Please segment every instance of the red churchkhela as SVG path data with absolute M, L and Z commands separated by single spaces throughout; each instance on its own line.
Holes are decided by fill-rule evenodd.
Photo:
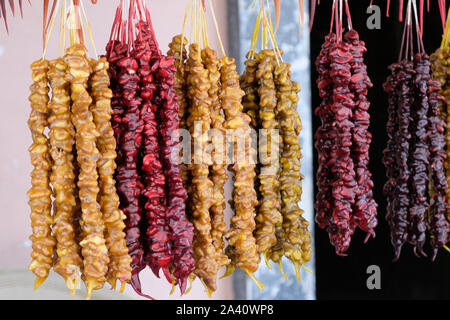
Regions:
M 179 151 L 179 107 L 174 87 L 174 58 L 162 55 L 158 47 L 148 10 L 141 0 L 131 0 L 128 15 L 138 20 L 135 24 L 130 20 L 122 20 L 122 10 L 123 2 L 118 6 L 110 40 L 106 48 L 113 93 L 112 105 L 114 110 L 112 121 L 118 148 L 117 162 L 118 167 L 116 179 L 121 200 L 121 208 L 127 216 L 126 224 L 127 242 L 132 259 L 133 276 L 131 284 L 137 293 L 148 298 L 152 298 L 142 293 L 138 274 L 147 265 L 158 278 L 161 270 L 168 281 L 179 286 L 182 294 L 186 289 L 187 279 L 194 269 L 192 242 L 193 238 L 193 225 L 187 220 L 185 211 L 186 191 L 183 186 L 178 165 Z

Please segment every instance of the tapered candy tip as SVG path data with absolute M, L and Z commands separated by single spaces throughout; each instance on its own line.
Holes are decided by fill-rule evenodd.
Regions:
M 234 272 L 235 268 L 235 266 L 230 265 L 229 264 L 226 268 L 225 274 L 220 277 L 219 279 L 221 279 L 225 278 L 229 276 Z
M 181 297 L 184 293 L 185 295 L 187 283 L 187 279 L 185 277 L 181 279 L 180 279 L 178 283 L 179 283 L 180 291 L 181 295 L 180 295 Z
M 244 270 L 246 273 L 254 282 L 258 287 L 261 292 L 263 292 L 263 287 L 265 287 L 265 284 L 264 284 L 257 279 L 256 278 L 250 271 L 246 270 Z
M 176 278 L 173 278 L 171 282 L 171 291 L 170 289 L 169 295 L 172 295 L 174 293 L 176 286 Z
M 38 289 L 38 287 L 47 279 L 45 278 L 37 277 L 35 281 L 34 287 L 33 291 L 34 289 L 34 291 Z
M 375 236 L 375 232 L 371 231 L 372 232 L 368 232 L 364 240 L 364 244 L 367 243 L 370 238 L 370 237 L 375 238 L 376 234 Z
M 266 265 L 270 270 L 272 270 L 272 266 L 271 266 L 268 258 L 268 254 L 269 253 L 265 252 L 263 254 Z
M 438 250 L 438 248 L 433 248 L 433 252 L 432 254 L 431 261 L 434 262 L 437 256 Z
M 395 247 L 394 250 L 394 259 L 391 261 L 395 262 L 399 260 L 401 252 L 402 246 L 402 245 Z
M 92 282 L 90 281 L 88 281 L 86 285 L 86 286 L 87 291 L 86 300 L 90 300 L 92 296 L 94 286 Z
M 75 298 L 76 292 L 77 287 L 79 282 L 79 278 L 66 278 L 65 282 L 67 287 L 70 291 L 72 298 Z
M 120 288 L 119 293 L 123 293 L 125 289 L 126 283 L 126 281 L 121 281 L 121 285 Z
M 281 261 L 278 263 L 279 269 L 281 273 L 285 279 L 288 279 L 288 276 L 284 273 L 282 263 Z
M 189 286 L 185 292 L 184 293 L 185 295 L 189 293 L 190 292 L 192 288 L 192 284 L 195 278 L 188 277 L 190 278 L 188 278 L 189 282 Z
M 297 280 L 299 284 L 301 281 L 301 279 L 299 269 L 299 265 L 296 263 L 294 263 L 294 267 L 296 275 Z
M 313 274 L 313 271 L 304 265 L 303 264 L 303 268 L 308 272 L 312 274 Z
M 163 267 L 162 270 L 164 275 L 166 279 L 169 283 L 173 284 L 173 278 L 168 268 L 169 267 Z
M 110 284 L 111 287 L 111 290 L 116 290 L 116 285 L 117 279 L 115 278 L 111 278 L 106 281 Z
M 212 291 L 204 281 L 201 277 L 200 280 L 205 288 L 206 292 L 208 296 L 208 298 L 211 298 L 212 296 Z

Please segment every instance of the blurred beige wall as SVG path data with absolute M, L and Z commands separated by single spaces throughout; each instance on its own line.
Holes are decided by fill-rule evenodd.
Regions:
M 26 193 L 30 185 L 29 175 L 31 167 L 27 149 L 32 142 L 27 125 L 29 110 L 28 96 L 29 92 L 28 88 L 31 82 L 29 65 L 42 55 L 42 12 L 41 1 L 32 1 L 32 8 L 24 0 L 24 20 L 17 16 L 13 18 L 9 15 L 9 37 L 1 21 L 0 30 L 0 152 L 0 268 L 25 267 L 29 264 L 30 244 L 28 237 L 31 231 Z M 150 4 L 152 19 L 158 41 L 163 52 L 167 52 L 167 46 L 173 36 L 181 32 L 186 2 L 181 0 L 152 0 Z M 98 53 L 102 54 L 109 37 L 117 1 L 107 0 L 99 0 L 96 6 L 91 5 L 88 0 L 84 0 L 93 31 L 94 38 Z M 150 271 L 140 273 L 144 291 L 160 299 L 178 299 L 180 294 L 168 295 L 171 287 L 165 280 L 157 280 Z M 212 296 L 217 299 L 233 299 L 231 278 L 218 281 L 219 290 Z M 226 48 L 226 1 L 216 1 L 216 12 Z M 55 26 L 46 57 L 53 58 L 58 55 L 58 43 L 59 27 Z M 196 281 L 190 294 L 181 298 L 190 299 L 203 299 L 208 298 L 200 282 Z M 208 18 L 211 47 L 219 49 L 212 20 Z M 138 297 L 128 287 L 127 294 Z

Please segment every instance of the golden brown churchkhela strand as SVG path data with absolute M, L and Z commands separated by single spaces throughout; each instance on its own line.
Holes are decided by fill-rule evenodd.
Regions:
M 281 243 L 283 254 L 293 262 L 298 279 L 299 280 L 298 268 L 310 260 L 312 255 L 311 238 L 308 228 L 309 223 L 302 217 L 303 211 L 297 204 L 301 201 L 303 176 L 300 172 L 301 164 L 300 160 L 302 156 L 298 135 L 302 127 L 297 110 L 298 94 L 300 87 L 297 83 L 291 80 L 290 65 L 282 62 L 275 67 L 275 80 L 278 101 L 277 106 L 277 117 L 280 127 L 280 132 L 283 142 L 283 146 L 280 161 L 281 166 L 280 183 L 280 189 L 282 204 L 281 212 L 283 216 L 282 233 L 282 237 L 277 240 Z M 272 256 L 276 259 L 276 254 Z
M 259 146 L 259 153 L 261 164 L 259 175 L 259 190 L 261 196 L 258 211 L 256 218 L 256 239 L 258 247 L 258 252 L 261 253 L 266 257 L 270 249 L 278 242 L 275 233 L 275 226 L 281 224 L 282 218 L 280 210 L 278 173 L 279 169 L 279 145 L 278 141 L 271 141 L 278 138 L 278 123 L 275 117 L 275 109 L 277 106 L 276 89 L 273 77 L 273 72 L 276 64 L 274 51 L 266 49 L 257 54 L 259 63 L 256 73 L 256 77 L 259 84 L 258 90 L 259 102 L 259 124 L 258 128 L 261 128 Z
M 52 91 L 52 96 L 49 108 L 51 111 L 48 121 L 50 130 L 49 135 L 51 145 L 51 149 L 50 153 L 53 160 L 53 165 L 50 178 L 54 191 L 55 198 L 54 207 L 54 220 L 53 233 L 57 241 L 56 248 L 56 262 L 53 269 L 60 274 L 65 280 L 70 292 L 74 295 L 78 284 L 80 280 L 80 273 L 82 262 L 79 252 L 79 247 L 75 235 L 76 229 L 73 216 L 76 204 L 75 193 L 75 175 L 73 163 L 74 161 L 73 150 L 75 142 L 75 131 L 71 119 L 70 105 L 71 101 L 69 90 L 69 82 L 66 75 L 67 70 L 67 66 L 61 57 L 50 62 L 50 69 L 48 73 L 48 77 Z
M 213 183 L 209 177 L 209 160 L 205 158 L 205 154 L 208 137 L 207 133 L 210 128 L 211 119 L 210 115 L 211 101 L 208 92 L 210 85 L 207 72 L 201 62 L 200 49 L 198 45 L 194 43 L 190 45 L 188 61 L 187 62 L 189 71 L 187 77 L 189 105 L 189 114 L 187 122 L 193 143 L 192 148 L 192 159 L 189 168 L 192 178 L 192 182 L 189 189 L 190 207 L 192 214 L 191 220 L 194 225 L 194 240 L 193 245 L 196 264 L 194 272 L 202 281 L 209 290 L 216 291 L 216 277 L 218 270 L 217 253 L 213 244 L 211 233 L 211 219 L 209 211 L 214 202 L 213 193 Z
M 235 214 L 232 218 L 230 228 L 225 235 L 229 245 L 226 251 L 232 262 L 227 267 L 226 275 L 231 273 L 236 267 L 243 270 L 261 286 L 253 277 L 253 273 L 257 270 L 260 259 L 255 238 L 253 235 L 255 228 L 255 207 L 257 204 L 257 198 L 255 188 L 254 190 L 255 170 L 254 159 L 256 151 L 253 147 L 251 142 L 250 127 L 250 117 L 243 113 L 243 108 L 241 101 L 244 94 L 239 85 L 239 76 L 236 71 L 236 67 L 234 59 L 225 56 L 220 60 L 221 66 L 220 71 L 222 88 L 220 95 L 225 116 L 224 128 L 233 130 L 233 150 L 234 158 L 231 166 L 231 170 L 234 174 L 233 204 L 235 210 Z M 245 143 L 243 149 L 238 150 L 240 144 Z
M 173 37 L 172 41 L 169 45 L 169 50 L 167 54 L 175 57 L 175 61 L 176 71 L 175 76 L 174 87 L 178 97 L 179 110 L 179 114 L 180 120 L 179 127 L 183 129 L 186 128 L 187 113 L 188 106 L 186 93 L 187 89 L 186 83 L 187 69 L 185 62 L 187 56 L 187 52 L 185 46 L 188 40 L 181 35 L 178 35 Z M 186 164 L 180 162 L 180 172 L 183 182 L 184 188 L 188 190 L 189 172 Z
M 77 158 L 80 169 L 78 184 L 82 213 L 80 222 L 82 227 L 82 239 L 80 243 L 83 260 L 83 279 L 86 285 L 88 299 L 93 291 L 102 288 L 106 279 L 109 261 L 108 252 L 105 242 L 104 233 L 105 228 L 97 198 L 99 192 L 97 166 L 97 162 L 100 156 L 99 152 L 96 146 L 96 140 L 99 135 L 95 127 L 92 114 L 89 109 L 92 100 L 87 91 L 89 77 L 91 70 L 86 55 L 86 50 L 83 45 L 76 44 L 67 50 L 64 59 L 69 68 L 69 75 L 71 87 L 72 107 L 72 121 L 76 129 L 76 142 Z
M 228 177 L 225 166 L 226 160 L 226 142 L 225 140 L 226 132 L 224 128 L 224 117 L 222 114 L 221 102 L 219 98 L 220 84 L 219 60 L 215 51 L 209 48 L 202 49 L 202 60 L 204 65 L 207 69 L 210 86 L 208 93 L 211 100 L 210 112 L 211 122 L 211 126 L 213 130 L 212 141 L 213 150 L 212 151 L 212 157 L 213 163 L 210 168 L 210 178 L 213 183 L 213 192 L 214 202 L 210 210 L 211 214 L 211 234 L 217 255 L 219 269 L 231 262 L 224 252 L 224 241 L 223 236 L 226 228 L 225 217 L 225 204 L 224 187 Z
M 242 100 L 243 110 L 251 119 L 251 125 L 254 129 L 258 128 L 259 118 L 259 105 L 258 86 L 258 82 L 256 77 L 256 73 L 258 68 L 259 60 L 260 56 L 252 57 L 250 51 L 247 55 L 247 60 L 244 62 L 245 68 L 243 75 L 240 78 L 240 85 L 245 94 Z
M 32 137 L 33 142 L 29 149 L 30 156 L 33 169 L 31 176 L 31 184 L 32 186 L 28 192 L 29 202 L 31 212 L 30 216 L 31 220 L 32 234 L 29 239 L 32 241 L 32 252 L 31 254 L 32 260 L 28 268 L 36 275 L 35 290 L 47 278 L 52 265 L 53 253 L 56 242 L 51 233 L 51 226 L 53 222 L 51 214 L 51 197 L 52 191 L 49 184 L 49 175 L 51 167 L 51 159 L 49 151 L 49 143 L 47 138 L 44 133 L 47 122 L 48 108 L 47 104 L 49 100 L 48 94 L 49 90 L 47 83 L 47 74 L 49 66 L 48 61 L 41 59 L 31 65 L 33 83 L 30 87 L 31 93 L 29 99 L 31 103 L 31 111 L 28 122 Z
M 109 64 L 105 58 L 99 58 L 98 60 L 90 59 L 90 64 L 93 71 L 90 81 L 90 91 L 95 103 L 91 105 L 91 110 L 96 128 L 100 135 L 97 140 L 97 147 L 100 153 L 100 158 L 98 162 L 99 180 L 100 191 L 99 196 L 99 202 L 103 215 L 103 219 L 106 229 L 105 239 L 110 256 L 110 262 L 108 267 L 107 280 L 114 289 L 117 280 L 121 281 L 121 293 L 124 289 L 125 283 L 131 279 L 131 258 L 128 253 L 128 249 L 125 240 L 124 225 L 125 215 L 119 208 L 119 197 L 118 197 L 113 176 L 116 168 L 116 143 L 113 130 L 110 122 L 112 113 L 111 102 L 112 92 L 109 88 L 110 81 L 108 74 Z

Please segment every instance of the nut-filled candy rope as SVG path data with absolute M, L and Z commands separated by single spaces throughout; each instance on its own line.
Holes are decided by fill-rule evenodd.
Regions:
M 426 238 L 426 224 L 425 215 L 429 205 L 428 198 L 428 186 L 429 182 L 428 175 L 428 161 L 430 154 L 428 148 L 426 134 L 427 136 L 429 104 L 427 93 L 427 84 L 430 78 L 430 61 L 417 52 L 413 59 L 415 72 L 413 79 L 414 102 L 411 109 L 411 116 L 412 120 L 410 132 L 411 132 L 411 147 L 413 151 L 410 157 L 411 178 L 413 182 L 410 188 L 410 201 L 408 238 L 408 242 L 414 246 L 414 251 L 416 255 L 420 254 L 426 256 L 423 250 Z
M 221 103 L 219 97 L 219 92 L 220 88 L 219 83 L 220 79 L 219 64 L 216 52 L 209 48 L 202 49 L 202 61 L 208 71 L 208 75 L 210 86 L 208 93 L 211 100 L 210 114 L 211 118 L 211 126 L 214 131 L 212 138 L 212 143 L 213 147 L 212 154 L 213 162 L 210 168 L 210 176 L 213 183 L 214 204 L 210 207 L 211 217 L 211 234 L 216 251 L 219 265 L 219 269 L 229 263 L 229 259 L 224 252 L 224 245 L 223 235 L 226 229 L 225 218 L 225 204 L 224 187 L 228 177 L 225 166 L 226 156 L 226 142 L 224 138 L 226 133 L 224 127 L 224 117 L 222 113 Z
M 282 218 L 280 210 L 278 170 L 279 170 L 279 142 L 271 140 L 278 138 L 278 122 L 275 117 L 275 109 L 277 105 L 276 90 L 273 77 L 273 73 L 275 66 L 274 52 L 271 50 L 264 50 L 257 54 L 260 61 L 256 74 L 259 85 L 258 91 L 259 99 L 259 113 L 260 125 L 262 129 L 258 148 L 262 163 L 258 177 L 259 181 L 259 189 L 261 197 L 256 218 L 256 226 L 255 235 L 259 253 L 263 253 L 264 257 L 266 257 L 270 249 L 276 244 L 275 225 L 282 223 Z
M 438 92 L 445 98 L 445 102 L 439 104 L 439 115 L 446 125 L 445 132 L 445 136 L 447 155 L 445 162 L 447 185 L 450 185 L 450 129 L 449 131 L 450 123 L 450 85 L 448 69 L 448 64 L 450 61 L 450 15 L 449 13 L 447 20 L 441 46 L 430 57 L 431 62 L 432 62 L 433 78 L 438 79 L 441 85 L 441 90 Z M 446 187 L 446 198 L 448 203 L 450 204 L 450 187 Z M 447 220 L 450 224 L 450 212 L 448 209 L 446 213 Z
M 67 285 L 73 296 L 80 280 L 80 273 L 82 264 L 82 260 L 79 254 L 79 247 L 75 236 L 76 228 L 73 215 L 76 204 L 74 193 L 76 189 L 75 184 L 75 175 L 73 163 L 74 159 L 72 152 L 75 142 L 75 131 L 71 119 L 71 98 L 69 92 L 69 82 L 66 77 L 67 66 L 61 57 L 51 61 L 48 76 L 52 91 L 52 97 L 48 107 L 51 111 L 48 121 L 50 130 L 49 135 L 51 147 L 50 152 L 53 162 L 52 170 L 50 178 L 54 191 L 55 198 L 54 205 L 54 224 L 52 230 L 56 240 L 56 262 L 53 269 L 64 278 Z
M 104 225 L 100 208 L 97 198 L 99 192 L 97 166 L 97 162 L 99 158 L 99 152 L 96 146 L 96 140 L 99 134 L 94 124 L 92 114 L 89 110 L 92 100 L 87 91 L 88 81 L 91 70 L 86 57 L 86 50 L 83 45 L 76 44 L 67 50 L 64 60 L 68 67 L 68 73 L 70 81 L 72 104 L 72 121 L 76 130 L 76 142 L 77 158 L 80 169 L 78 184 L 82 211 L 81 220 L 82 232 L 81 251 L 83 258 L 83 277 L 87 290 L 87 298 L 89 299 L 93 291 L 102 288 L 106 280 L 106 276 L 109 259 L 104 237 Z
M 140 79 L 138 88 L 141 101 L 139 108 L 140 118 L 143 124 L 141 156 L 142 160 L 141 171 L 141 181 L 143 185 L 142 196 L 147 225 L 146 230 L 147 242 L 145 246 L 146 252 L 145 258 L 146 263 L 158 278 L 161 269 L 168 282 L 173 281 L 168 267 L 173 262 L 171 235 L 168 223 L 168 209 L 166 205 L 166 196 L 164 188 L 166 183 L 166 178 L 164 174 L 161 156 L 161 151 L 158 139 L 157 109 L 160 103 L 155 100 L 157 84 L 152 73 L 152 68 L 156 68 L 155 61 L 159 61 L 159 54 L 153 44 L 153 38 L 147 23 L 142 20 L 136 25 L 139 31 L 133 44 L 134 48 L 131 53 L 138 65 L 137 74 Z
M 370 123 L 370 117 L 368 110 L 370 103 L 367 98 L 368 89 L 373 86 L 367 74 L 367 69 L 363 59 L 363 55 L 367 50 L 365 47 L 364 42 L 360 40 L 357 31 L 351 30 L 344 34 L 344 38 L 351 46 L 351 51 L 353 58 L 350 63 L 352 75 L 352 80 L 349 86 L 352 94 L 354 95 L 355 107 L 352 113 L 352 120 L 355 125 L 353 128 L 353 136 L 352 155 L 355 165 L 356 178 L 358 185 L 356 189 L 354 211 L 351 222 L 367 233 L 365 243 L 370 236 L 375 237 L 374 229 L 377 225 L 377 204 L 374 199 L 372 189 L 374 185 L 368 168 L 369 162 L 369 152 L 372 136 L 368 130 Z
M 206 72 L 200 60 L 200 49 L 198 44 L 192 43 L 189 49 L 188 65 L 189 72 L 187 77 L 188 87 L 188 97 L 190 101 L 189 115 L 187 121 L 188 127 L 194 142 L 193 145 L 192 162 L 189 166 L 192 178 L 192 183 L 190 193 L 192 216 L 192 222 L 194 225 L 194 256 L 196 263 L 194 273 L 205 283 L 206 287 L 213 291 L 216 289 L 216 275 L 218 270 L 217 257 L 216 251 L 212 242 L 211 231 L 211 220 L 209 211 L 214 202 L 213 196 L 213 183 L 209 177 L 209 164 L 205 158 L 205 151 L 207 135 L 206 133 L 210 128 L 211 119 L 210 116 L 210 108 L 211 102 L 208 92 L 210 85 Z
M 128 249 L 126 245 L 124 229 L 125 225 L 123 221 L 126 218 L 124 214 L 119 208 L 119 199 L 115 185 L 115 181 L 113 177 L 116 167 L 115 160 L 117 156 L 116 151 L 116 143 L 113 130 L 110 122 L 112 113 L 111 104 L 112 92 L 109 88 L 110 82 L 108 72 L 109 65 L 105 57 L 97 60 L 91 59 L 90 62 L 93 72 L 90 80 L 90 90 L 95 103 L 91 107 L 95 125 L 100 135 L 97 140 L 97 147 L 100 153 L 100 158 L 98 162 L 99 180 L 100 191 L 99 198 L 99 203 L 101 207 L 106 230 L 105 238 L 110 257 L 110 262 L 108 268 L 107 280 L 111 285 L 114 290 L 118 279 L 121 283 L 121 293 L 124 289 L 125 283 L 131 279 L 131 258 L 128 253 Z
M 179 107 L 179 127 L 185 130 L 186 126 L 187 109 L 186 84 L 186 75 L 187 71 L 186 68 L 185 61 L 187 57 L 187 52 L 185 46 L 187 44 L 187 40 L 182 35 L 178 35 L 173 37 L 172 41 L 169 45 L 169 51 L 166 53 L 170 56 L 174 56 L 176 69 L 174 85 L 177 95 L 177 99 Z M 189 172 L 185 163 L 180 162 L 180 172 L 185 190 L 188 186 L 189 176 Z
M 56 241 L 51 232 L 51 227 L 53 220 L 51 213 L 51 209 L 52 203 L 51 198 L 52 190 L 50 187 L 50 171 L 52 164 L 49 149 L 50 148 L 48 139 L 44 132 L 47 122 L 49 97 L 48 96 L 49 89 L 47 83 L 47 73 L 49 68 L 49 64 L 47 60 L 41 59 L 31 64 L 33 84 L 29 87 L 31 92 L 29 98 L 31 106 L 31 112 L 28 121 L 28 125 L 30 129 L 33 142 L 29 149 L 30 156 L 33 167 L 31 175 L 31 187 L 27 193 L 31 210 L 30 216 L 31 220 L 32 234 L 29 239 L 32 241 L 32 260 L 28 268 L 36 275 L 35 289 L 44 282 L 48 275 L 53 263 L 53 254 Z
M 252 274 L 257 270 L 260 260 L 260 256 L 257 250 L 256 240 L 253 235 L 256 226 L 255 222 L 257 199 L 256 192 L 254 188 L 255 172 L 255 165 L 251 162 L 256 152 L 253 148 L 250 135 L 250 118 L 243 111 L 241 100 L 245 93 L 239 87 L 239 76 L 236 71 L 236 66 L 233 59 L 225 56 L 220 59 L 221 65 L 220 69 L 222 89 L 220 95 L 225 116 L 225 128 L 235 130 L 233 145 L 235 157 L 231 166 L 231 170 L 234 174 L 233 206 L 235 210 L 235 216 L 232 217 L 230 229 L 226 232 L 225 236 L 229 244 L 226 251 L 232 261 L 228 266 L 224 276 L 231 274 L 235 268 L 241 268 L 256 283 L 261 290 L 264 285 L 255 278 Z M 245 147 L 243 151 L 245 159 L 238 159 L 237 155 L 238 141 L 238 135 L 240 139 L 244 138 Z
M 431 204 L 429 214 L 430 214 L 429 221 L 431 238 L 430 243 L 433 249 L 432 258 L 432 262 L 436 257 L 439 249 L 447 243 L 450 230 L 449 223 L 446 219 L 445 215 L 449 210 L 449 206 L 445 198 L 445 192 L 448 187 L 444 169 L 444 165 L 446 156 L 445 147 L 445 123 L 440 117 L 440 104 L 445 103 L 445 98 L 439 94 L 440 88 L 440 83 L 433 79 L 428 79 L 428 96 L 429 108 L 428 112 L 429 120 L 428 125 L 429 135 L 427 140 L 430 151 L 430 158 L 431 172 L 430 179 L 434 188 L 433 200 Z
M 281 168 L 280 176 L 281 212 L 283 216 L 282 231 L 277 231 L 277 245 L 272 249 L 271 258 L 280 265 L 281 271 L 281 257 L 278 255 L 282 254 L 292 261 L 296 272 L 297 280 L 300 281 L 299 268 L 311 259 L 312 254 L 311 241 L 311 237 L 307 227 L 310 224 L 302 217 L 303 211 L 297 204 L 301 201 L 303 176 L 300 172 L 301 166 L 301 149 L 298 137 L 297 130 L 301 129 L 301 123 L 297 129 L 292 123 L 297 121 L 295 115 L 297 111 L 298 93 L 300 89 L 299 85 L 290 79 L 291 73 L 289 69 L 289 65 L 282 62 L 274 71 L 278 102 L 276 107 L 277 113 L 277 117 L 280 127 L 280 133 L 283 141 L 282 145 L 280 162 Z M 280 245 L 282 248 L 281 253 L 275 254 L 279 250 Z
M 188 277 L 193 272 L 195 265 L 195 261 L 193 255 L 193 248 L 194 226 L 187 218 L 186 213 L 186 207 L 187 193 L 184 187 L 177 159 L 180 145 L 178 132 L 179 126 L 179 106 L 177 102 L 174 81 L 176 71 L 173 57 L 167 56 L 161 56 L 159 62 L 159 69 L 156 74 L 156 78 L 159 82 L 158 94 L 162 101 L 161 103 L 162 107 L 159 111 L 159 117 L 161 121 L 158 128 L 162 138 L 161 148 L 164 167 L 164 172 L 167 182 L 168 211 L 167 218 L 169 222 L 169 227 L 171 231 L 171 238 L 173 245 L 173 276 L 176 278 L 174 283 L 179 286 L 181 294 L 185 293 Z

